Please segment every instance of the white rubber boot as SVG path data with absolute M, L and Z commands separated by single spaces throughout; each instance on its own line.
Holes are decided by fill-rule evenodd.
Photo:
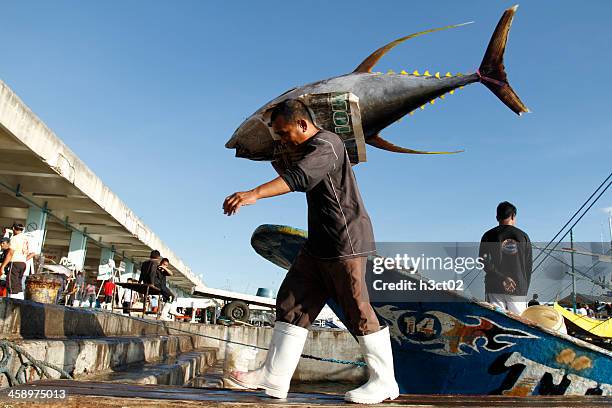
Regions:
M 376 404 L 388 399 L 392 400 L 398 397 L 399 393 L 399 388 L 394 376 L 393 358 L 388 326 L 376 332 L 365 336 L 357 336 L 362 353 L 366 361 L 369 375 L 369 379 L 367 383 L 356 389 L 349 391 L 345 394 L 345 400 L 351 402 L 365 404 Z
M 266 394 L 272 397 L 282 399 L 286 398 L 290 385 L 290 381 L 297 366 L 308 334 L 308 329 L 282 322 L 276 322 L 274 328 L 272 338 L 264 365 L 257 370 L 246 372 L 233 371 L 230 375 L 231 380 L 246 388 L 253 389 L 264 389 Z
M 166 302 L 168 303 L 164 303 L 164 305 L 162 308 L 160 315 L 160 319 L 163 321 L 172 321 L 174 320 L 173 316 L 169 315 L 172 310 L 172 303 Z
M 9 295 L 10 298 L 17 299 L 24 299 L 24 292 L 20 292 L 18 293 L 17 293 Z

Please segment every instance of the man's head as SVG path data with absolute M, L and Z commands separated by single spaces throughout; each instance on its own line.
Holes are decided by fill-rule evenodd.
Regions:
M 307 108 L 302 101 L 291 99 L 282 102 L 275 106 L 272 110 L 270 118 L 270 125 L 275 133 L 280 137 L 283 144 L 295 146 L 300 144 L 316 134 L 319 130 L 314 124 Z
M 8 238 L 4 238 L 3 236 L 0 241 L 0 249 L 3 250 L 7 250 L 10 246 L 10 239 Z
M 536 300 L 538 299 L 538 294 L 533 294 L 533 299 Z
M 23 224 L 18 223 L 14 223 L 12 227 L 14 234 L 17 235 L 23 232 L 24 228 Z
M 129 283 L 133 283 L 134 281 L 134 279 L 132 278 L 128 278 L 127 281 Z
M 160 266 L 167 267 L 165 268 L 169 267 L 170 263 L 168 258 L 163 258 L 160 262 Z
M 496 218 L 500 225 L 515 225 L 516 219 L 517 210 L 515 206 L 508 201 L 500 202 L 497 208 L 497 213 Z
M 156 259 L 160 258 L 161 255 L 159 251 L 157 250 L 152 250 L 150 254 L 150 259 Z

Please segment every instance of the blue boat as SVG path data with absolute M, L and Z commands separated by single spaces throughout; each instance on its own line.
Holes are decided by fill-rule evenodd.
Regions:
M 413 295 L 408 300 L 376 301 L 371 302 L 380 321 L 390 327 L 394 358 L 395 374 L 402 394 L 456 394 L 526 396 L 531 395 L 599 395 L 612 396 L 612 352 L 564 334 L 542 328 L 527 320 L 474 299 L 469 299 L 455 292 L 443 291 L 437 293 L 436 298 Z M 275 225 L 262 225 L 255 230 L 251 243 L 256 252 L 280 267 L 288 269 L 306 240 L 307 232 L 290 227 Z M 392 279 L 398 282 L 420 282 L 418 276 L 395 270 Z M 342 321 L 342 312 L 331 299 L 327 302 Z

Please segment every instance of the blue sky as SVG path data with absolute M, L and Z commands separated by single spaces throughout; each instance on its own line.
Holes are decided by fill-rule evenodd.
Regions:
M 306 226 L 305 197 L 297 193 L 260 202 L 229 219 L 221 214 L 222 199 L 232 191 L 248 189 L 275 176 L 270 164 L 234 158 L 224 144 L 238 125 L 262 104 L 293 86 L 350 72 L 371 52 L 392 39 L 420 30 L 473 20 L 475 24 L 410 40 L 383 58 L 376 69 L 471 72 L 478 66 L 492 32 L 503 10 L 515 3 L 503 1 L 370 2 L 362 1 L 257 1 L 212 2 L 188 1 L 157 1 L 38 1 L 2 2 L 3 22 L 0 26 L 0 76 L 148 225 L 211 286 L 250 292 L 261 286 L 277 288 L 284 272 L 256 255 L 249 245 L 250 234 L 260 224 L 271 223 Z M 518 223 L 535 240 L 547 241 L 610 171 L 612 157 L 609 72 L 612 65 L 610 20 L 612 3 L 604 0 L 583 2 L 530 1 L 520 5 L 510 36 L 505 63 L 510 82 L 533 113 L 518 118 L 480 84 L 474 84 L 385 130 L 384 137 L 409 148 L 440 150 L 466 149 L 465 153 L 453 156 L 403 156 L 368 148 L 368 162 L 354 168 L 379 241 L 478 241 L 483 231 L 494 225 L 495 205 L 505 199 L 519 207 Z M 600 241 L 607 219 L 601 208 L 612 206 L 610 191 L 574 231 L 577 241 Z

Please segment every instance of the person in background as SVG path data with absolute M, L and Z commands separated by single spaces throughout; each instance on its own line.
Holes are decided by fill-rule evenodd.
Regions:
M 533 294 L 533 295 L 532 299 L 528 302 L 528 307 L 530 307 L 536 305 L 540 305 L 540 304 L 538 300 L 538 294 Z
M 84 299 L 84 295 L 85 285 L 84 277 L 82 272 L 78 270 L 74 283 L 74 290 L 73 299 L 72 303 L 74 307 L 78 307 Z
M 167 285 L 167 277 L 173 275 L 169 268 L 170 264 L 168 258 L 163 258 L 160 263 L 158 270 L 159 275 L 158 280 L 160 284 L 161 295 L 164 302 L 165 302 L 161 312 L 161 320 L 172 320 L 170 314 L 172 310 L 172 302 L 176 299 L 176 295 L 172 291 Z
M 141 271 L 138 282 L 144 284 L 151 285 L 157 288 L 161 287 L 158 279 L 159 275 L 158 269 L 161 259 L 161 253 L 157 250 L 153 250 L 150 254 L 150 258 L 142 263 L 141 267 Z M 157 311 L 157 304 L 158 300 L 156 295 L 149 295 L 151 308 L 152 313 Z
M 94 306 L 95 304 L 96 293 L 96 289 L 95 285 L 91 282 L 90 282 L 86 285 L 85 290 L 85 301 L 90 304 L 89 305 L 90 308 Z
M 8 252 L 10 244 L 10 238 L 6 237 L 2 237 L 0 240 L 0 266 L 3 262 L 5 257 Z M 4 297 L 7 296 L 7 284 L 6 277 L 7 275 L 5 271 L 2 271 L 0 274 L 3 278 L 0 278 L 0 297 Z
M 0 265 L 0 271 L 3 275 L 8 266 L 7 281 L 8 292 L 10 297 L 20 299 L 24 299 L 22 280 L 26 267 L 26 262 L 33 257 L 34 253 L 30 253 L 27 236 L 23 232 L 25 227 L 21 224 L 13 224 L 13 235 L 10 240 L 9 249 L 4 259 Z
M 125 288 L 123 292 L 122 301 L 123 313 L 127 315 L 130 315 L 130 309 L 132 304 L 135 300 L 135 293 L 132 289 L 126 288 Z M 128 283 L 134 283 L 134 280 L 132 278 L 128 278 L 127 284 Z
M 142 263 L 141 267 L 141 271 L 138 282 L 140 283 L 152 285 L 159 288 L 159 284 L 158 277 L 159 277 L 158 268 L 160 263 L 161 253 L 157 250 L 153 250 L 150 254 L 150 258 Z
M 153 313 L 157 313 L 158 309 L 158 296 L 150 296 L 150 311 Z
M 498 307 L 520 315 L 526 308 L 526 298 L 530 283 L 532 271 L 532 250 L 530 238 L 525 232 L 515 226 L 517 210 L 513 204 L 505 201 L 497 206 L 496 218 L 499 224 L 485 233 L 481 240 L 479 257 L 483 259 L 485 274 L 485 287 L 486 301 Z
M 108 280 L 106 280 L 103 286 L 104 302 L 104 303 L 108 309 L 112 311 L 114 300 L 114 291 L 116 286 L 114 282 L 112 277 Z

